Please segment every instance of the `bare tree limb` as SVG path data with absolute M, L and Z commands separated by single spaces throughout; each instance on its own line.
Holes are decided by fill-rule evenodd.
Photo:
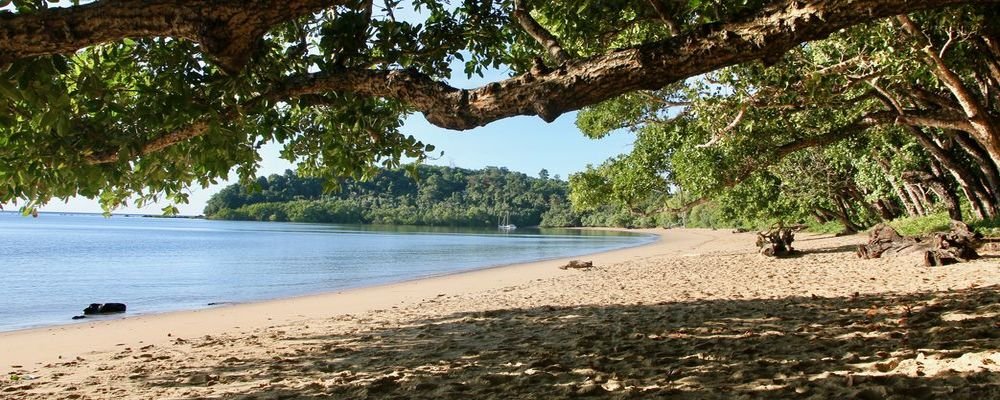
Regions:
M 741 107 L 738 113 L 730 123 L 722 129 L 716 132 L 708 142 L 694 146 L 697 148 L 705 148 L 713 146 L 722 141 L 726 134 L 737 127 L 744 117 L 747 110 L 747 103 L 745 102 Z M 752 102 L 752 98 L 751 100 L 748 102 Z
M 543 46 L 552 58 L 557 62 L 563 64 L 570 62 L 572 58 L 563 48 L 558 39 L 550 32 L 539 24 L 530 14 L 530 6 L 527 4 L 528 0 L 515 0 L 514 4 L 513 16 L 527 33 Z
M 693 103 L 690 101 L 675 101 L 666 99 L 662 97 L 656 95 L 650 91 L 639 91 L 637 93 L 665 107 L 680 107 L 689 106 Z
M 204 134 L 208 131 L 210 124 L 205 118 L 196 121 L 180 129 L 168 133 L 158 137 L 144 144 L 134 156 L 139 156 L 158 152 L 173 145 Z M 121 159 L 119 151 L 116 150 L 88 155 L 86 159 L 89 164 L 105 164 L 117 162 Z
M 972 128 L 971 124 L 963 118 L 950 118 L 944 115 L 918 115 L 910 113 L 904 110 L 900 113 L 893 111 L 883 111 L 870 113 L 866 118 L 873 123 L 886 124 L 894 124 L 904 126 L 918 126 L 932 128 L 961 130 L 968 133 Z
M 950 29 L 948 33 L 948 38 L 946 42 L 942 46 L 939 52 L 938 57 L 943 59 L 954 42 L 956 38 L 956 33 L 954 29 Z
M 816 71 L 815 74 L 822 76 L 834 74 L 840 74 L 846 71 L 851 67 L 855 65 L 869 62 L 868 57 L 860 55 L 821 69 Z
M 926 104 L 936 106 L 943 109 L 959 113 L 963 112 L 960 105 L 957 105 L 953 99 L 928 90 L 918 85 L 906 86 L 906 93 L 912 100 L 915 99 Z

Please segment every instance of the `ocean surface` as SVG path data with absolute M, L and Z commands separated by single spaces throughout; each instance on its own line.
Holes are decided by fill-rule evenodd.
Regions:
M 68 323 L 90 303 L 119 302 L 128 304 L 128 315 L 143 314 L 210 307 L 209 303 L 240 303 L 341 290 L 516 263 L 580 255 L 639 245 L 652 241 L 653 236 L 601 231 L 519 229 L 506 234 L 495 229 L 477 229 L 220 221 L 113 216 L 42 213 L 38 218 L 24 217 L 17 213 L 0 212 L 0 331 L 5 331 Z

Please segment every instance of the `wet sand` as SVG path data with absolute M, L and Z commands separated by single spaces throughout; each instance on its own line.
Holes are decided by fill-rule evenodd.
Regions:
M 939 268 L 922 268 L 914 259 L 857 260 L 852 247 L 864 238 L 798 235 L 799 257 L 767 259 L 755 254 L 752 234 L 683 229 L 648 231 L 662 236 L 654 244 L 579 258 L 595 263 L 591 270 L 558 269 L 569 260 L 539 262 L 315 296 L 0 334 L 0 398 L 127 398 L 543 398 L 580 396 L 702 398 L 1000 398 L 1000 259 L 995 253 L 975 262 Z

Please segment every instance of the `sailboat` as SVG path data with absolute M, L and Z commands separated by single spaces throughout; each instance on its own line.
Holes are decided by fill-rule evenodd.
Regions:
M 516 225 L 510 223 L 509 218 L 509 212 L 507 212 L 503 218 L 502 221 L 498 221 L 498 228 L 499 230 L 507 232 L 515 230 L 517 228 Z

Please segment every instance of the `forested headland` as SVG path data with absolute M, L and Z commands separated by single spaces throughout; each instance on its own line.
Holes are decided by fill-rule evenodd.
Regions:
M 537 177 L 496 167 L 474 170 L 450 167 L 421 165 L 409 168 L 384 169 L 368 180 L 338 180 L 335 185 L 325 185 L 325 179 L 300 177 L 292 171 L 258 178 L 252 185 L 233 184 L 223 189 L 208 201 L 205 211 L 206 217 L 215 219 L 375 224 L 483 227 L 496 226 L 499 217 L 509 215 L 510 222 L 519 226 L 565 227 L 578 226 L 627 226 L 656 224 L 653 219 L 628 213 L 618 208 L 607 207 L 578 212 L 572 210 L 568 198 L 569 185 L 557 175 L 550 177 L 546 170 L 541 170 Z M 325 186 L 333 186 L 335 190 L 325 191 Z

